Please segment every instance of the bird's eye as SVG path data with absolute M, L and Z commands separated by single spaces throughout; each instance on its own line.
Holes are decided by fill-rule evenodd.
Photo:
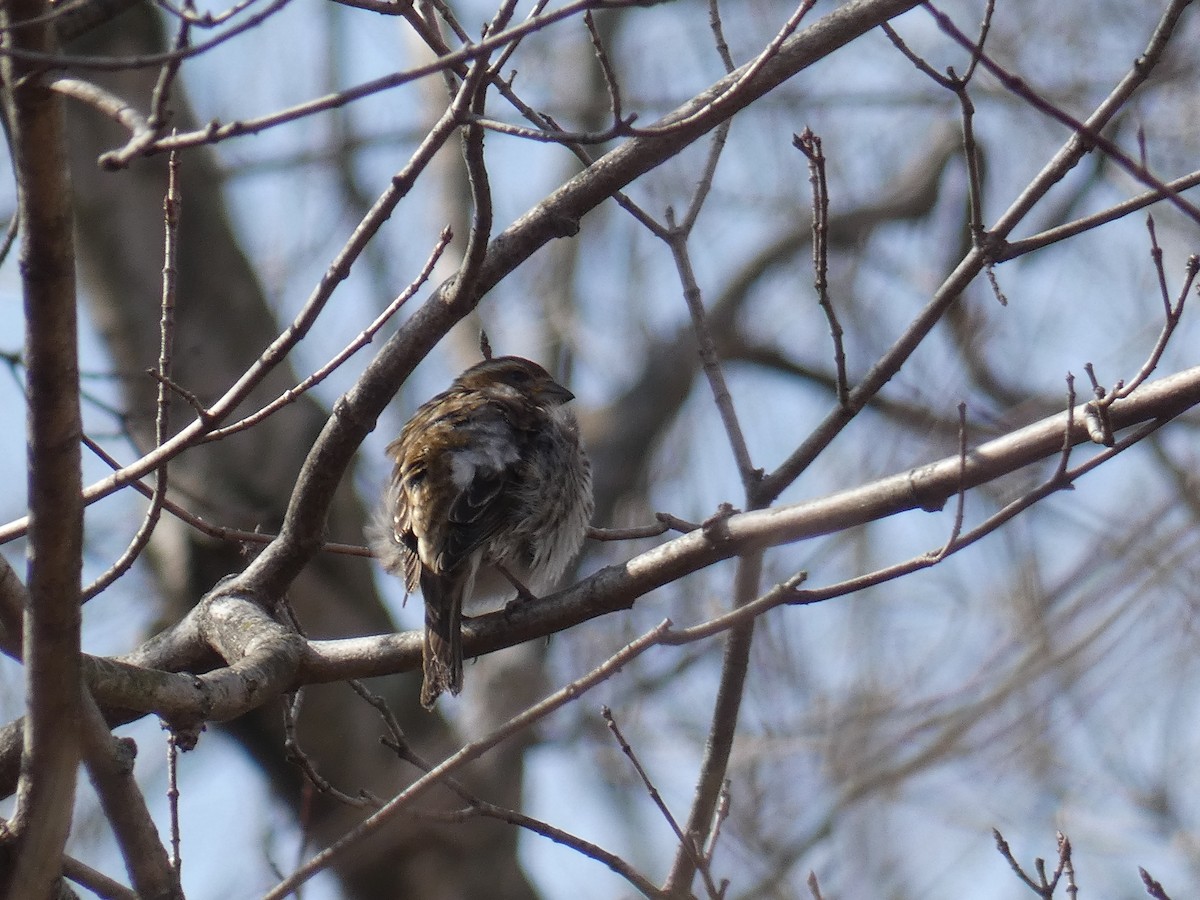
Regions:
M 513 384 L 525 384 L 529 382 L 531 377 L 529 372 L 523 369 L 515 369 L 510 372 L 509 379 Z

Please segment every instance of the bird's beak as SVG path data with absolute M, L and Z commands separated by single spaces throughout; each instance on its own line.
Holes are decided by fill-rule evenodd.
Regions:
M 542 404 L 553 406 L 565 404 L 575 398 L 573 393 L 564 387 L 555 382 L 551 381 L 540 389 L 538 393 L 539 400 Z

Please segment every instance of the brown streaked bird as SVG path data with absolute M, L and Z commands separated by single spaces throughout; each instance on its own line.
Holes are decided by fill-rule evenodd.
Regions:
M 459 694 L 463 683 L 462 610 L 482 569 L 496 569 L 538 594 L 552 587 L 579 550 L 593 512 L 590 463 L 579 442 L 575 416 L 564 405 L 574 397 L 535 362 L 510 356 L 485 360 L 462 373 L 447 390 L 421 405 L 386 451 L 395 463 L 379 524 L 371 538 L 386 571 L 403 577 L 410 593 L 420 587 L 425 607 L 421 704 L 430 709 L 442 691 Z

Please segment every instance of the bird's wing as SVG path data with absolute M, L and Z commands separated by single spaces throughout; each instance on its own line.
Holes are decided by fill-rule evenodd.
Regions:
M 465 396 L 455 403 L 430 404 L 413 418 L 390 450 L 398 461 L 395 477 L 399 486 L 395 520 L 397 541 L 413 550 L 412 575 L 419 575 L 418 561 L 436 574 L 451 572 L 498 531 L 508 514 L 511 498 L 505 489 L 522 457 L 523 435 L 504 406 L 475 396 Z

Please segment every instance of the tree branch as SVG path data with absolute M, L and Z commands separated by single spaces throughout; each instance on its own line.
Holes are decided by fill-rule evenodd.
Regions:
M 8 55 L 3 61 L 4 107 L 17 186 L 22 239 L 21 267 L 26 327 L 28 494 L 30 510 L 28 584 L 22 651 L 25 667 L 27 727 L 21 778 L 11 829 L 21 843 L 6 895 L 16 897 L 49 897 L 61 875 L 63 850 L 71 820 L 80 748 L 80 585 L 82 561 L 81 436 L 72 206 L 67 167 L 62 100 Z M 0 9 L 0 22 L 6 27 L 4 47 L 38 53 L 55 51 L 53 25 L 23 23 L 41 16 L 48 7 L 39 0 L 14 0 Z

